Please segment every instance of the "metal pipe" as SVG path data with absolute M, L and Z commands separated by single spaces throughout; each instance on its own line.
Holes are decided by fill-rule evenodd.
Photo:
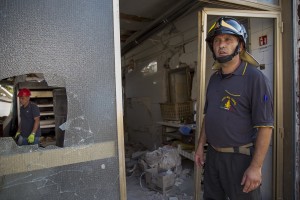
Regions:
M 184 5 L 182 3 L 179 5 L 177 4 L 174 9 L 161 18 L 155 22 L 148 28 L 141 32 L 135 39 L 124 46 L 121 50 L 121 55 L 123 56 L 124 55 L 137 46 L 143 42 L 154 34 L 166 27 L 169 24 L 189 10 L 190 8 L 199 3 L 199 1 L 195 0 L 191 0 L 189 1 L 185 1 Z

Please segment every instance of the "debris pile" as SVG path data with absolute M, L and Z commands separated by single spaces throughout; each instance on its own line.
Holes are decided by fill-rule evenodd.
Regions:
M 129 185 L 129 188 L 133 188 L 134 193 L 140 193 L 147 196 L 147 199 L 151 199 L 156 200 L 161 199 L 165 199 L 169 197 L 172 199 L 178 197 L 179 200 L 190 200 L 194 198 L 184 193 L 186 191 L 190 192 L 192 186 L 192 182 L 191 173 L 189 169 L 182 169 L 182 159 L 178 152 L 177 148 L 172 146 L 166 145 L 157 149 L 153 151 L 149 151 L 144 147 L 140 144 L 127 144 L 125 148 L 126 148 L 126 164 L 127 180 Z M 131 185 L 135 182 L 140 185 L 139 187 Z M 187 180 L 191 183 L 186 183 Z

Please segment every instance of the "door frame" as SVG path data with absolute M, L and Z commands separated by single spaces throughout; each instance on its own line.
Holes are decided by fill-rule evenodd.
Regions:
M 205 102 L 206 86 L 206 44 L 205 40 L 207 33 L 207 19 L 209 15 L 220 16 L 224 16 L 260 18 L 269 18 L 274 20 L 274 69 L 273 74 L 274 112 L 274 127 L 272 145 L 273 149 L 272 158 L 273 174 L 272 187 L 273 191 L 272 194 L 274 199 L 282 199 L 283 195 L 283 139 L 284 135 L 283 122 L 283 111 L 283 78 L 282 73 L 283 69 L 282 58 L 282 32 L 283 28 L 282 24 L 281 13 L 276 11 L 269 11 L 235 10 L 233 11 L 229 9 L 211 8 L 203 8 L 198 15 L 198 62 L 197 79 L 199 82 L 199 87 L 197 93 L 197 130 L 196 132 L 197 142 L 199 137 L 201 128 L 201 123 L 204 117 L 203 111 Z M 201 188 L 201 169 L 195 166 L 195 189 L 194 196 L 196 200 L 201 199 L 199 188 Z

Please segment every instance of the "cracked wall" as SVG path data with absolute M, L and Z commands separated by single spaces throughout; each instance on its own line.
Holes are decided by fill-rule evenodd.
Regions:
M 0 80 L 9 77 L 30 73 L 43 73 L 49 86 L 66 87 L 68 99 L 68 112 L 65 135 L 64 148 L 52 147 L 43 149 L 33 146 L 17 146 L 12 138 L 0 138 L 0 177 L 0 199 L 29 199 L 119 199 L 119 176 L 117 148 L 116 87 L 115 79 L 113 13 L 113 2 L 106 0 L 97 1 L 77 0 L 29 0 L 25 1 L 17 0 L 4 1 L 0 0 Z

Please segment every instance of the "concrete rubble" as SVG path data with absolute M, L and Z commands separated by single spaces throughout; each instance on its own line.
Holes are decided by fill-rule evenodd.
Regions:
M 176 148 L 167 145 L 159 148 L 153 151 L 149 151 L 139 144 L 130 144 L 126 146 L 126 161 L 127 183 L 127 199 L 132 200 L 193 200 L 193 163 L 189 164 L 188 168 L 183 169 L 180 155 L 178 153 Z

